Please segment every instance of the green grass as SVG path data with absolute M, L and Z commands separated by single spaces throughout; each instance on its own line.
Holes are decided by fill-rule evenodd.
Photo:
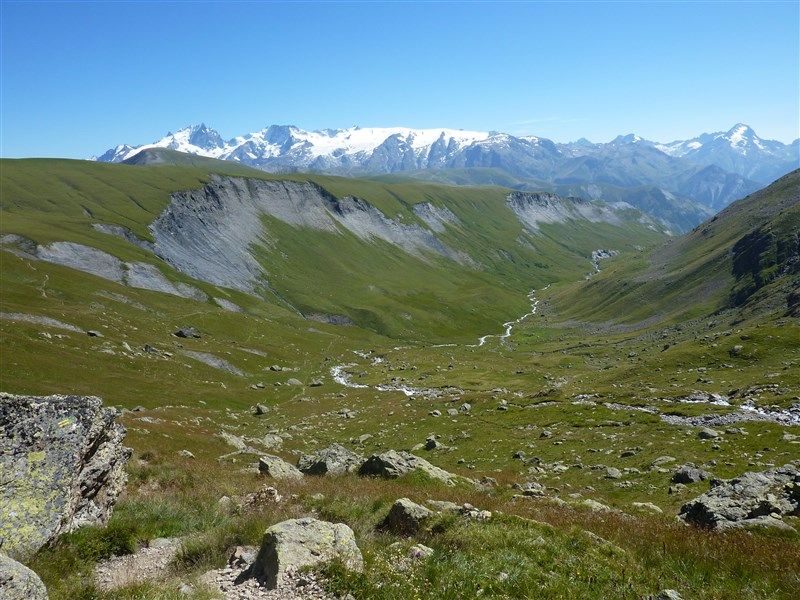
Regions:
M 479 596 L 557 598 L 639 598 L 670 586 L 689 598 L 790 598 L 800 582 L 799 536 L 762 532 L 715 535 L 673 523 L 681 504 L 708 489 L 705 481 L 670 495 L 671 469 L 691 461 L 724 478 L 797 460 L 799 446 L 784 433 L 800 435 L 797 427 L 745 421 L 715 443 L 698 440 L 695 428 L 669 425 L 653 414 L 605 407 L 606 402 L 685 415 L 730 412 L 731 408 L 670 403 L 695 390 L 721 392 L 767 385 L 756 403 L 789 407 L 800 394 L 800 324 L 785 316 L 786 276 L 769 281 L 741 307 L 727 307 L 734 283 L 728 251 L 747 228 L 771 219 L 777 232 L 791 233 L 797 203 L 783 206 L 787 185 L 745 202 L 658 254 L 635 248 L 658 241 L 661 235 L 636 228 L 579 223 L 543 225 L 538 235 L 527 234 L 503 207 L 504 189 L 292 175 L 315 181 L 339 197 L 350 194 L 368 199 L 388 215 L 415 222 L 412 205 L 426 200 L 451 209 L 462 223 L 441 235 L 451 247 L 469 252 L 484 267 L 475 271 L 431 256 L 422 261 L 384 243 L 367 243 L 352 236 L 297 230 L 267 217 L 263 224 L 281 243 L 257 249 L 275 294 L 261 298 L 204 284 L 165 268 L 167 275 L 239 304 L 246 312 L 229 313 L 211 304 L 123 286 L 74 270 L 1 252 L 0 311 L 43 315 L 104 334 L 101 338 L 30 323 L 0 320 L 0 388 L 14 393 L 91 393 L 120 408 L 145 407 L 122 416 L 134 454 L 127 491 L 106 528 L 88 528 L 65 536 L 30 560 L 54 598 L 178 598 L 177 585 L 224 563 L 227 551 L 236 544 L 258 544 L 265 527 L 286 518 L 311 514 L 351 525 L 366 556 L 367 572 L 358 578 L 333 565 L 326 572 L 333 590 L 363 598 L 458 598 Z M 158 261 L 140 249 L 90 228 L 95 221 L 123 224 L 145 236 L 147 224 L 167 205 L 170 191 L 203 185 L 210 167 L 98 165 L 77 161 L 3 161 L 2 233 L 20 233 L 41 242 L 65 239 L 93 245 L 126 260 Z M 285 502 L 253 512 L 219 512 L 217 499 L 258 490 L 265 480 L 239 471 L 257 456 L 220 457 L 234 450 L 219 435 L 221 431 L 257 440 L 273 431 L 285 438 L 277 453 L 290 460 L 336 441 L 366 455 L 388 449 L 409 450 L 434 433 L 448 449 L 416 452 L 438 466 L 469 477 L 491 476 L 500 483 L 489 492 L 444 487 L 416 476 L 390 482 L 346 476 L 278 485 Z M 167 535 L 184 537 L 184 547 L 161 581 L 102 594 L 93 587 L 92 572 L 97 561 Z M 399 540 L 376 529 L 396 497 L 470 502 L 497 514 L 488 524 L 449 519 L 413 540 Z M 331 381 L 330 366 L 350 363 L 354 381 L 373 386 L 390 382 L 441 390 L 438 398 L 409 398 L 399 392 L 344 388 Z M 539 289 L 540 311 L 517 326 L 506 344 L 495 338 L 474 348 L 478 335 L 501 332 L 501 323 L 530 310 L 525 294 Z M 333 326 L 299 318 L 278 296 L 305 310 L 350 315 L 362 326 Z M 537 480 L 567 504 L 515 499 L 511 484 Z M 246 372 L 240 378 L 185 357 L 184 349 L 213 353 Z M 414 540 L 434 547 L 434 557 L 399 572 L 394 568 Z M 587 281 L 589 253 L 600 247 L 623 251 Z M 588 497 L 628 513 L 593 513 L 579 506 Z M 201 339 L 179 339 L 171 334 L 185 324 L 199 328 Z M 636 511 L 633 502 L 653 502 L 664 511 L 656 517 Z M 663 473 L 649 467 L 662 454 L 676 457 Z M 284 385 L 290 377 L 306 382 L 322 377 L 322 387 Z M 606 466 L 629 470 L 620 481 L 605 478 Z M 593 394 L 594 405 L 572 403 L 578 394 Z M 258 401 L 270 411 L 256 418 L 249 408 Z M 470 413 L 446 414 L 466 401 L 472 405 Z M 373 436 L 361 445 L 352 441 L 366 432 Z M 353 419 L 339 415 L 344 407 L 356 412 Z M 198 585 L 196 598 L 209 597 Z

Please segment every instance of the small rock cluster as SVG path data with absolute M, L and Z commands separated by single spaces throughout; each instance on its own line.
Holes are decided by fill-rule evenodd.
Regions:
M 784 515 L 800 516 L 800 461 L 795 461 L 781 467 L 763 472 L 749 472 L 730 480 L 713 480 L 710 491 L 681 506 L 679 517 L 689 523 L 714 529 L 722 529 L 755 526 L 775 527 L 789 529 L 794 529 L 782 520 Z

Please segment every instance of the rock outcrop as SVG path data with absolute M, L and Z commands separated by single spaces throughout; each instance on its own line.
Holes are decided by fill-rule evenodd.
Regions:
M 366 476 L 374 476 L 386 478 L 397 478 L 418 470 L 431 478 L 453 486 L 459 481 L 468 482 L 467 478 L 460 477 L 433 465 L 424 459 L 409 453 L 401 451 L 390 450 L 381 454 L 374 454 L 366 460 L 359 470 L 359 474 Z
M 283 479 L 298 480 L 303 478 L 303 473 L 294 466 L 283 459 L 279 457 L 271 455 L 264 455 L 259 458 L 259 472 L 275 479 Z
M 382 528 L 393 533 L 403 535 L 413 535 L 420 531 L 424 525 L 434 514 L 430 509 L 415 503 L 407 498 L 402 498 L 395 501 L 389 512 L 381 525 Z
M 353 531 L 346 525 L 340 523 L 336 524 L 307 517 L 284 521 L 267 529 L 258 555 L 248 571 L 243 574 L 243 578 L 255 578 L 271 589 L 277 588 L 288 571 L 299 568 L 321 564 L 337 559 L 342 561 L 348 568 L 358 571 L 363 570 L 363 559 L 355 540 Z
M 364 457 L 356 454 L 339 444 L 335 443 L 329 447 L 319 450 L 312 455 L 302 455 L 298 463 L 299 470 L 306 474 L 313 475 L 340 475 L 349 472 L 354 472 L 358 470 L 364 462 Z
M 58 535 L 85 525 L 104 524 L 109 519 L 114 504 L 126 481 L 125 465 L 132 452 L 123 446 L 125 428 L 114 420 L 118 414 L 115 409 L 102 406 L 102 401 L 96 397 L 58 395 L 43 397 L 0 394 L 0 535 L 4 551 L 12 555 L 24 555 L 34 552 Z
M 782 521 L 782 516 L 800 516 L 800 461 L 795 461 L 778 468 L 762 472 L 749 472 L 728 481 L 712 481 L 712 488 L 706 493 L 681 506 L 679 517 L 685 521 L 697 525 L 714 529 L 757 526 L 778 527 L 787 529 L 792 527 Z
M 0 597 L 4 600 L 48 600 L 48 595 L 46 589 L 40 578 L 31 570 L 20 563 L 1 553 L 0 554 Z

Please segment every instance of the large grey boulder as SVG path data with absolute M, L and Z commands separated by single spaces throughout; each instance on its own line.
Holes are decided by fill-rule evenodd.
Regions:
M 673 474 L 671 480 L 674 483 L 679 483 L 686 484 L 699 482 L 710 478 L 710 473 L 697 467 L 691 463 L 686 463 L 678 468 Z
M 123 446 L 125 428 L 116 422 L 117 410 L 103 406 L 100 398 L 79 396 L 21 396 L 2 393 L 0 397 L 0 535 L 3 551 L 15 556 L 33 553 L 58 535 L 86 525 L 106 524 L 111 515 L 113 506 L 126 483 L 125 465 L 132 451 Z
M 303 473 L 294 466 L 283 459 L 279 457 L 271 455 L 262 455 L 259 459 L 258 467 L 260 473 L 275 479 L 282 479 L 297 480 L 303 478 Z
M 267 529 L 258 554 L 250 569 L 243 574 L 244 578 L 254 577 L 271 589 L 276 589 L 289 568 L 294 569 L 326 563 L 337 559 L 342 561 L 346 567 L 358 571 L 363 570 L 363 558 L 355 540 L 353 531 L 345 524 L 336 524 L 308 517 L 284 521 Z
M 298 462 L 298 466 L 299 470 L 306 474 L 313 475 L 340 475 L 349 472 L 355 472 L 360 468 L 364 461 L 364 457 L 353 452 L 338 443 L 334 443 L 328 447 L 320 450 L 311 455 L 302 455 Z
M 20 563 L 1 553 L 0 554 L 0 599 L 5 600 L 48 600 L 48 595 L 46 589 L 40 578 L 31 570 Z
M 425 507 L 413 502 L 407 498 L 402 498 L 395 501 L 388 514 L 382 523 L 381 528 L 400 535 L 412 535 L 418 533 L 422 528 L 427 520 L 434 515 L 433 511 Z
M 429 477 L 452 486 L 459 481 L 467 481 L 466 479 L 448 472 L 433 465 L 424 459 L 407 452 L 390 450 L 380 454 L 374 454 L 367 459 L 359 470 L 359 474 L 366 476 L 374 476 L 392 479 L 411 473 L 416 470 L 423 472 Z
M 795 461 L 778 468 L 762 472 L 748 472 L 736 478 L 725 481 L 713 481 L 710 491 L 681 506 L 679 517 L 685 521 L 697 525 L 714 529 L 723 529 L 736 527 L 765 526 L 789 529 L 789 525 L 783 522 L 782 517 L 788 515 L 800 516 L 800 461 Z

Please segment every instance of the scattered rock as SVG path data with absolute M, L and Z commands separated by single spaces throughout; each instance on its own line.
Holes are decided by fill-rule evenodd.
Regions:
M 589 509 L 593 512 L 614 512 L 614 509 L 604 504 L 599 502 L 592 499 L 583 499 L 579 504 L 584 507 Z
M 283 459 L 273 455 L 264 455 L 259 458 L 258 466 L 259 472 L 269 477 L 280 480 L 284 479 L 297 480 L 303 478 L 303 473 L 294 466 Z
M 275 487 L 267 485 L 264 485 L 261 489 L 253 493 L 248 494 L 241 498 L 240 507 L 246 509 L 251 509 L 256 508 L 265 504 L 276 504 L 281 502 L 283 498 Z
M 794 529 L 781 520 L 784 515 L 800 515 L 800 461 L 795 461 L 778 468 L 762 472 L 748 472 L 736 478 L 725 481 L 714 481 L 709 491 L 682 506 L 678 516 L 686 522 L 713 529 L 723 529 L 735 527 L 762 526 Z
M 462 478 L 437 467 L 425 460 L 410 453 L 391 450 L 380 454 L 374 454 L 365 461 L 359 470 L 359 474 L 367 476 L 377 476 L 387 478 L 396 478 L 410 473 L 416 470 L 420 470 L 431 478 L 440 481 L 449 485 L 453 485 Z
M 254 546 L 236 546 L 229 552 L 227 563 L 229 567 L 236 568 L 247 568 L 255 561 L 259 549 Z
M 303 455 L 298 462 L 298 469 L 304 473 L 311 475 L 339 475 L 350 472 L 354 472 L 358 470 L 364 462 L 364 457 L 353 452 L 338 443 L 334 443 L 328 447 L 318 451 L 311 455 Z
M 608 479 L 618 479 L 622 478 L 622 472 L 618 469 L 614 467 L 607 467 L 605 477 Z
M 661 590 L 658 594 L 651 598 L 654 600 L 683 600 L 681 595 L 675 590 L 671 589 L 664 589 L 666 590 Z
M 281 447 L 283 443 L 283 438 L 279 435 L 270 433 L 261 438 L 257 441 L 266 448 L 269 449 L 277 449 Z
M 180 328 L 173 333 L 176 337 L 183 338 L 192 338 L 199 339 L 201 336 L 199 332 L 195 327 L 191 326 L 188 326 Z
M 185 449 L 183 449 L 178 452 L 178 454 L 183 457 L 186 458 L 194 459 L 195 455 L 190 451 Z
M 301 381 L 295 378 L 291 378 L 286 381 L 286 385 L 297 386 L 302 386 L 303 384 Z
M 284 521 L 267 529 L 259 552 L 251 567 L 242 576 L 253 577 L 262 582 L 270 589 L 277 588 L 289 569 L 314 566 L 339 558 L 347 568 L 358 571 L 363 570 L 363 560 L 352 530 L 345 524 L 335 524 L 307 517 Z
M 453 513 L 457 513 L 461 511 L 461 506 L 455 503 L 448 501 L 431 500 L 427 500 L 426 503 L 430 506 L 437 512 Z
M 414 544 L 409 550 L 409 558 L 416 560 L 423 560 L 428 558 L 434 554 L 434 550 L 431 548 L 422 544 Z
M 525 496 L 535 497 L 540 496 L 544 496 L 546 492 L 545 486 L 540 483 L 536 482 L 526 482 L 522 484 L 514 484 L 515 489 L 521 490 L 522 494 Z
M 685 484 L 694 483 L 707 479 L 711 477 L 710 473 L 697 467 L 693 463 L 688 463 L 681 466 L 676 470 L 671 479 L 673 483 Z
M 431 510 L 413 502 L 407 498 L 402 498 L 395 501 L 385 519 L 381 524 L 381 527 L 393 533 L 400 535 L 413 535 L 419 532 L 422 528 L 427 520 L 434 514 Z
M 115 422 L 117 410 L 103 406 L 100 398 L 88 396 L 22 396 L 0 393 L 0 471 L 3 481 L 0 491 L 2 514 L 0 521 L 0 537 L 3 541 L 3 551 L 18 554 L 28 554 L 34 552 L 58 535 L 86 525 L 101 525 L 108 521 L 117 498 L 124 488 L 126 480 L 125 465 L 132 451 L 122 446 L 126 428 Z
M 253 406 L 252 410 L 252 414 L 258 416 L 260 416 L 266 414 L 269 410 L 267 406 L 263 404 L 259 403 L 258 403 Z
M 147 547 L 141 549 L 135 553 L 121 556 L 112 557 L 100 562 L 95 569 L 95 583 L 97 588 L 102 591 L 107 591 L 161 578 L 169 564 L 176 555 L 181 545 L 181 540 L 177 538 L 156 538 L 149 543 Z
M 444 448 L 443 444 L 437 440 L 435 436 L 429 436 L 426 440 L 424 446 L 425 450 L 435 450 Z
M 698 438 L 706 440 L 711 439 L 715 439 L 720 437 L 720 433 L 715 430 L 707 427 L 702 427 L 698 433 Z
M 655 504 L 648 502 L 633 502 L 632 505 L 635 508 L 642 511 L 650 512 L 656 514 L 662 514 L 663 510 Z

